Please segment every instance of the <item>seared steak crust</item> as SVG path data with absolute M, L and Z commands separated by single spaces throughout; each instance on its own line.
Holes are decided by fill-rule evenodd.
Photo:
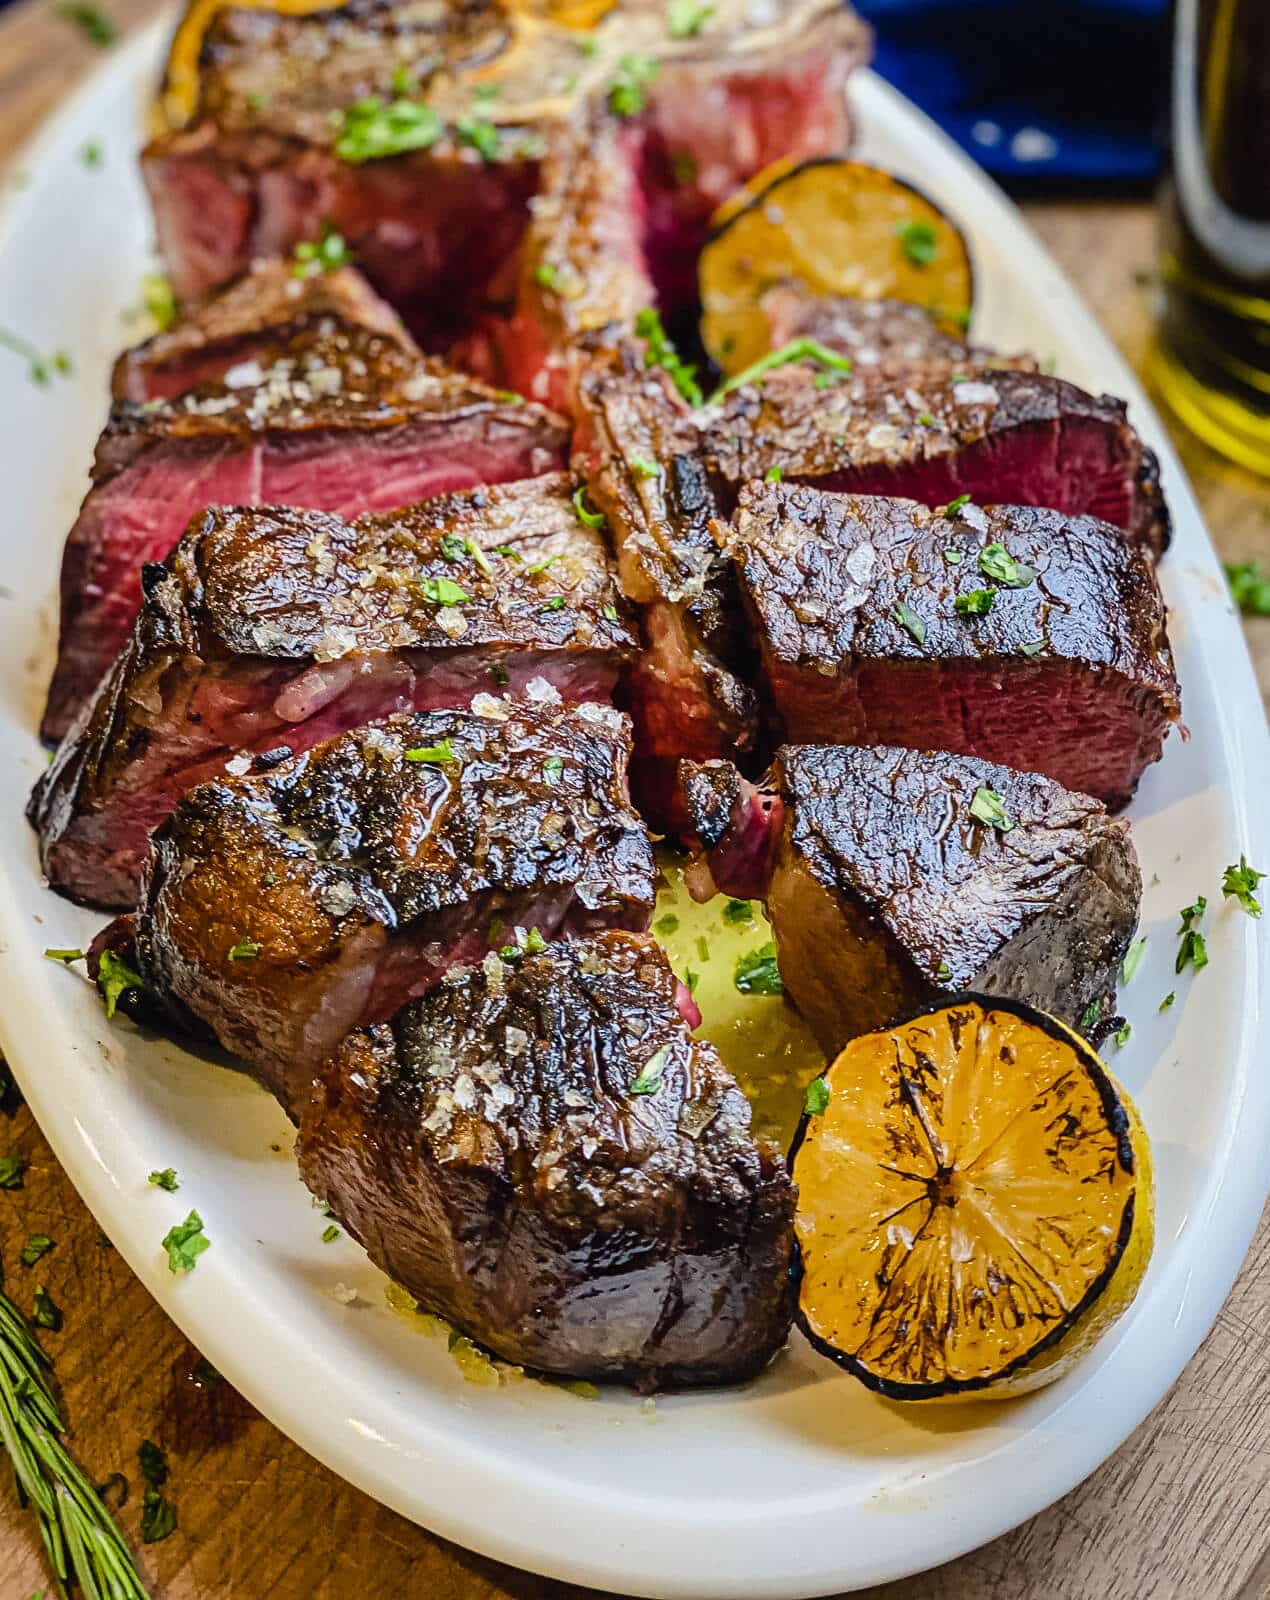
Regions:
M 97 449 L 90 490 L 67 541 L 62 563 L 60 652 L 42 728 L 45 740 L 59 740 L 123 644 L 139 604 L 141 568 L 168 555 L 192 515 L 209 504 L 298 504 L 354 516 L 471 485 L 531 476 L 558 464 L 567 438 L 563 422 L 537 406 L 521 404 L 432 362 L 420 362 L 400 345 L 357 326 L 331 330 L 324 321 L 298 335 L 263 362 L 251 360 L 178 399 L 137 404 L 117 400 Z
M 1169 543 L 1170 522 L 1158 481 L 1158 461 L 1126 419 L 1125 403 L 1108 396 L 1095 397 L 1063 380 L 1032 371 L 972 367 L 954 362 L 931 363 L 908 373 L 867 372 L 824 386 L 825 373 L 804 362 L 775 370 L 760 384 L 742 386 L 728 395 L 705 429 L 705 449 L 713 471 L 735 488 L 780 466 L 785 479 L 814 481 L 821 487 L 863 494 L 902 495 L 935 507 L 966 493 L 986 503 L 1046 506 L 1063 512 L 1093 514 L 1128 531 L 1135 542 L 1157 557 Z
M 1046 775 L 1116 806 L 1129 800 L 1146 765 L 1159 758 L 1166 732 L 1179 715 L 1178 690 L 1165 628 L 1165 609 L 1150 558 L 1104 522 L 1026 507 L 964 507 L 949 518 L 910 502 L 827 493 L 805 486 L 749 484 L 743 492 L 727 543 L 760 646 L 766 686 L 787 739 L 806 743 L 892 744 L 970 754 Z M 980 564 L 994 544 L 1033 574 L 1014 588 L 995 583 Z M 959 613 L 955 604 L 988 589 L 992 600 L 987 614 Z
M 296 1114 L 320 1063 L 352 1028 L 386 1018 L 457 962 L 479 960 L 487 948 L 517 943 L 516 929 L 538 929 L 544 937 L 612 927 L 646 928 L 655 894 L 655 869 L 648 834 L 626 800 L 628 733 L 620 714 L 596 705 L 563 709 L 549 687 L 537 684 L 528 701 L 486 701 L 474 712 L 437 711 L 388 719 L 340 736 L 303 755 L 259 756 L 247 776 L 210 782 L 188 793 L 154 836 L 144 872 L 136 926 L 137 957 L 150 1000 L 199 1019 Z
M 285 509 L 214 508 L 199 515 L 165 565 L 145 568 L 143 607 L 123 652 L 38 783 L 29 810 L 41 837 L 42 865 L 53 887 L 89 904 L 132 905 L 148 835 L 187 788 L 218 775 L 235 752 L 264 750 L 281 743 L 298 752 L 358 723 L 399 711 L 463 706 L 480 692 L 520 692 L 537 676 L 547 679 L 567 702 L 610 699 L 622 665 L 639 646 L 601 536 L 578 521 L 566 476 L 550 474 L 497 488 L 471 490 L 349 523 L 328 513 Z
M 784 746 L 762 786 L 750 785 L 721 763 L 684 771 L 690 804 L 731 784 L 733 814 L 707 855 L 714 884 L 726 893 L 754 895 L 758 859 L 785 987 L 831 1055 L 849 1039 L 970 990 L 1017 997 L 1074 1023 L 1113 996 L 1118 970 L 1137 925 L 1142 881 L 1126 823 L 1111 821 L 1100 803 L 1045 779 L 968 757 L 882 747 Z M 1001 830 L 977 819 L 970 808 L 981 788 L 998 794 L 1011 827 Z
M 778 1150 L 753 1138 L 748 1103 L 707 1041 L 694 1039 L 675 1006 L 676 980 L 656 943 L 624 932 L 558 944 L 506 966 L 495 957 L 451 976 L 388 1022 L 353 1034 L 323 1070 L 301 1120 L 299 1154 L 304 1178 L 380 1266 L 432 1310 L 507 1360 L 551 1373 L 628 1382 L 645 1389 L 738 1381 L 760 1371 L 787 1337 L 790 1318 L 793 1190 Z
M 203 383 L 221 381 L 228 369 L 250 360 L 265 361 L 296 336 L 311 329 L 359 328 L 378 335 L 417 361 L 419 352 L 397 316 L 354 269 L 345 267 L 298 277 L 294 262 L 275 258 L 254 262 L 249 270 L 219 293 L 187 307 L 174 324 L 124 352 L 115 363 L 112 386 L 116 398 L 138 402 L 176 397 Z

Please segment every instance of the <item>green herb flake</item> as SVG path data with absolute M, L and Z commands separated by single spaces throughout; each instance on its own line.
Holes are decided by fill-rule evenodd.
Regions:
M 680 925 L 680 918 L 672 913 L 663 916 L 654 923 L 654 928 L 656 932 L 664 936 L 668 936 L 676 932 Z
M 1270 576 L 1256 560 L 1240 564 L 1225 564 L 1225 571 L 1232 598 L 1240 611 L 1247 615 L 1270 616 Z
M 768 469 L 765 475 L 766 482 L 779 483 L 783 480 L 783 468 L 777 464 Z
M 107 1021 L 114 1018 L 120 998 L 129 991 L 144 988 L 144 979 L 111 949 L 104 949 L 100 957 L 96 982 L 104 1000 Z
M 747 899 L 729 898 L 724 907 L 722 915 L 723 922 L 728 925 L 738 925 L 747 924 L 753 921 L 754 915 L 751 901 Z
M 1133 939 L 1127 950 L 1121 966 L 1121 982 L 1127 986 L 1132 980 L 1139 968 L 1143 959 L 1148 941 L 1148 937 L 1144 935 Z
M 951 969 L 946 961 L 941 960 L 937 972 L 937 979 L 941 982 L 946 983 L 951 981 L 952 975 Z
M 464 559 L 467 549 L 467 541 L 458 535 L 449 534 L 442 536 L 439 545 L 440 552 L 445 559 L 452 562 L 458 562 Z
M 830 1088 L 824 1077 L 816 1077 L 807 1087 L 804 1104 L 804 1114 L 812 1116 L 822 1115 L 828 1107 L 831 1096 Z
M 892 608 L 892 615 L 895 621 L 906 629 L 920 647 L 924 645 L 927 631 L 925 622 L 919 614 L 904 601 L 897 601 Z
M 78 0 L 68 0 L 59 7 L 58 15 L 72 23 L 98 48 L 107 48 L 118 39 L 118 28 L 115 22 L 100 6 Z
M 294 249 L 294 263 L 292 269 L 292 276 L 299 279 L 312 278 L 351 265 L 355 258 L 342 235 L 324 221 L 317 241 L 308 240 L 297 243 Z
M 160 1542 L 170 1536 L 177 1526 L 177 1515 L 175 1506 L 156 1489 L 148 1487 L 144 1491 L 140 1529 L 142 1542 L 147 1545 Z
M 157 1169 L 150 1172 L 147 1179 L 148 1183 L 167 1192 L 176 1192 L 180 1186 L 176 1170 L 170 1167 L 165 1169 Z
M 557 562 L 562 559 L 562 552 L 558 552 L 529 565 L 526 570 L 528 575 L 534 575 L 546 571 Z
M 49 1236 L 41 1234 L 32 1234 L 27 1239 L 20 1253 L 20 1258 L 24 1265 L 33 1267 L 53 1246 L 53 1240 Z
M 435 577 L 427 574 L 420 579 L 420 587 L 425 599 L 434 604 L 441 606 L 459 606 L 471 598 L 467 591 L 444 575 Z
M 1102 1010 L 1101 1003 L 1096 1000 L 1090 1002 L 1081 1016 L 1079 1025 L 1082 1031 L 1087 1030 L 1097 1022 Z
M 938 252 L 938 242 L 934 225 L 930 221 L 909 220 L 899 224 L 895 230 L 900 243 L 901 251 L 909 262 L 918 266 L 929 266 L 935 259 Z
M 1034 657 L 1044 649 L 1045 643 L 1044 639 L 1020 643 L 1017 648 L 1019 653 L 1028 657 Z
M 1174 1005 L 1175 999 L 1175 992 L 1169 992 L 1161 1002 L 1158 1009 L 1160 1013 L 1166 1012 Z
M 669 0 L 666 12 L 666 25 L 671 38 L 681 39 L 696 36 L 715 13 L 716 7 L 712 4 L 701 4 L 696 0 Z
M 734 971 L 734 984 L 740 993 L 774 996 L 783 994 L 783 984 L 778 969 L 774 943 L 769 942 L 738 958 Z
M 694 995 L 699 981 L 699 974 L 688 968 L 685 972 L 685 983 L 690 995 Z
M 1037 570 L 1018 562 L 1009 554 L 1002 542 L 994 541 L 983 548 L 979 553 L 978 564 L 981 571 L 996 582 L 1008 588 L 1021 588 L 1030 585 L 1037 577 Z
M 550 289 L 554 287 L 557 279 L 557 268 L 552 264 L 545 262 L 539 262 L 535 268 L 533 276 L 537 285 L 545 289 Z
M 619 58 L 617 72 L 608 90 L 608 107 L 613 114 L 625 118 L 636 116 L 645 109 L 647 102 L 647 88 L 657 75 L 658 64 L 654 59 L 626 52 Z
M 980 588 L 957 596 L 954 603 L 956 612 L 964 616 L 980 616 L 988 614 L 992 609 L 996 599 L 996 590 Z
M 602 606 L 602 614 L 607 621 L 617 624 L 619 620 L 619 614 L 615 605 L 607 603 Z
M 1181 910 L 1178 932 L 1179 946 L 1175 962 L 1175 972 L 1181 974 L 1189 964 L 1197 973 L 1209 964 L 1205 936 L 1198 931 L 1197 925 L 1205 913 L 1207 902 L 1205 896 L 1199 896 L 1194 904 Z
M 56 948 L 50 947 L 45 949 L 43 953 L 45 958 L 66 966 L 85 959 L 85 954 L 82 950 L 74 948 Z
M 1117 1030 L 1113 1036 L 1117 1047 L 1122 1049 L 1128 1043 L 1131 1036 L 1132 1030 L 1131 1024 L 1126 1023 Z
M 533 954 L 539 953 L 546 948 L 546 941 L 538 927 L 532 927 L 527 933 L 524 946 L 526 953 Z
M 1257 887 L 1266 875 L 1248 866 L 1245 857 L 1242 853 L 1238 865 L 1230 865 L 1225 868 L 1222 883 L 1223 897 L 1233 897 L 1248 915 L 1259 919 L 1263 909 L 1256 895 Z
M 696 366 L 683 362 L 674 343 L 666 333 L 658 311 L 651 306 L 638 311 L 635 320 L 635 333 L 646 342 L 645 367 L 659 366 L 667 372 L 680 396 L 691 406 L 699 406 L 702 402 L 702 392 L 695 380 Z
M 655 1094 L 661 1086 L 665 1067 L 670 1055 L 670 1045 L 664 1045 L 650 1056 L 630 1085 L 629 1093 L 634 1096 Z
M 378 97 L 370 96 L 345 109 L 334 149 L 337 156 L 347 163 L 358 164 L 429 147 L 440 139 L 444 131 L 441 120 L 428 105 L 400 97 L 386 105 Z
M 54 1332 L 60 1331 L 63 1325 L 63 1315 L 60 1308 L 54 1303 L 43 1285 L 38 1285 L 34 1293 L 31 1320 L 38 1326 Z
M 1053 354 L 1043 359 L 1040 365 L 1040 371 L 1042 375 L 1051 376 L 1055 374 L 1057 367 L 1057 359 Z
M 6 329 L 0 327 L 0 347 L 6 348 L 26 361 L 30 381 L 40 386 L 48 386 L 52 374 L 69 375 L 72 369 L 70 358 L 64 351 L 57 351 L 46 357 L 29 341 Z
M 142 1440 L 137 1452 L 139 1468 L 143 1481 L 151 1487 L 160 1488 L 165 1484 L 169 1476 L 169 1469 L 165 1453 L 157 1444 L 147 1438 Z
M 579 520 L 587 527 L 593 529 L 598 529 L 605 526 L 606 520 L 604 513 L 590 509 L 586 503 L 586 491 L 585 486 L 579 486 L 575 491 L 572 497 L 572 502 Z
M 936 418 L 931 414 L 926 411 L 918 415 L 917 420 L 920 426 L 930 428 L 936 426 Z
M 653 479 L 660 477 L 660 469 L 657 463 L 649 458 L 639 455 L 633 455 L 629 458 L 631 466 L 638 476 L 647 479 Z
M 162 273 L 148 273 L 142 277 L 142 300 L 145 311 L 155 323 L 160 331 L 164 331 L 176 321 L 178 313 L 176 298 L 169 279 Z
M 563 759 L 558 756 L 545 757 L 542 763 L 542 771 L 543 781 L 549 785 L 555 785 L 559 783 L 563 775 L 564 765 Z
M 695 942 L 695 947 L 698 959 L 703 963 L 707 963 L 711 958 L 710 948 L 708 942 L 704 936 L 698 936 Z
M 15 1155 L 0 1157 L 0 1189 L 9 1190 L 18 1190 L 23 1188 L 23 1178 L 28 1166 L 27 1160 L 23 1157 Z
M 851 373 L 853 365 L 850 359 L 828 348 L 815 339 L 804 336 L 794 339 L 764 356 L 738 374 L 724 382 L 709 398 L 708 404 L 714 404 L 738 387 L 761 381 L 772 371 L 796 362 L 810 360 L 844 377 Z
M 946 518 L 954 518 L 966 505 L 971 504 L 971 496 L 968 492 L 954 498 L 943 507 L 940 514 Z
M 323 1231 L 320 1237 L 323 1243 L 329 1243 L 334 1241 L 339 1238 L 341 1230 L 333 1224 L 329 1224 Z
M 163 1238 L 162 1247 L 167 1253 L 170 1271 L 174 1274 L 193 1271 L 198 1257 L 209 1247 L 210 1242 L 203 1230 L 204 1224 L 198 1212 L 192 1209 L 184 1222 L 174 1225 Z
M 81 163 L 87 168 L 92 169 L 99 168 L 102 164 L 104 154 L 102 144 L 91 140 L 81 148 L 80 155 Z
M 969 808 L 971 814 L 975 819 L 1004 833 L 1009 831 L 1014 827 L 1014 823 L 1005 812 L 1002 796 L 988 788 L 981 786 L 976 789 Z
M 465 115 L 456 119 L 455 130 L 459 144 L 475 149 L 485 163 L 492 164 L 498 162 L 500 151 L 500 134 L 496 125 L 486 119 Z
M 262 948 L 261 944 L 248 938 L 240 938 L 227 952 L 227 960 L 234 961 L 254 960 L 260 956 Z
M 407 749 L 404 753 L 404 760 L 413 764 L 445 764 L 457 759 L 450 737 L 446 736 L 437 745 Z
M 555 612 L 563 609 L 565 602 L 565 597 L 561 593 L 553 596 L 542 605 L 539 609 L 539 614 L 545 614 Z
M 952 566 L 957 566 L 961 565 L 964 559 L 964 553 L 952 547 L 946 547 L 943 551 L 943 556 L 946 562 Z

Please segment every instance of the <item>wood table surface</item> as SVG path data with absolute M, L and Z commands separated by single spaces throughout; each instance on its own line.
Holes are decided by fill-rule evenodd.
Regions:
M 112 1250 L 99 1243 L 99 1230 L 23 1107 L 0 1125 L 0 1155 L 19 1152 L 31 1162 L 22 1190 L 0 1193 L 0 1257 L 9 1294 L 27 1305 L 38 1277 L 66 1315 L 62 1332 L 41 1335 L 53 1358 L 76 1453 L 97 1482 L 120 1470 L 134 1483 L 120 1519 L 135 1544 L 140 1513 L 135 1449 L 148 1436 L 167 1447 L 180 1529 L 165 1542 L 142 1549 L 139 1562 L 157 1600 L 586 1600 L 589 1591 L 520 1573 L 440 1541 L 359 1493 L 286 1439 L 225 1384 L 198 1381 L 197 1354 Z M 1211 1333 L 1169 1396 L 1111 1460 L 1058 1505 L 988 1547 L 923 1576 L 870 1592 L 880 1600 L 1266 1600 L 1270 1592 L 1270 1223 L 1265 1217 L 1237 1284 Z M 1151 333 L 1152 214 L 1145 202 L 1066 201 L 1028 204 L 1028 216 L 1133 363 L 1140 367 Z M 26 0 L 0 17 L 0 158 L 9 156 L 28 132 L 101 57 L 51 0 Z M 1226 560 L 1270 555 L 1270 485 L 1227 465 L 1176 427 L 1175 438 Z M 7 1484 L 0 1484 L 0 1600 L 23 1600 L 48 1583 L 33 1518 L 19 1510 Z M 1270 619 L 1247 623 L 1263 689 L 1270 693 Z M 107 0 L 110 13 L 125 31 L 156 13 L 155 0 Z M 52 1236 L 57 1244 L 34 1273 L 18 1261 L 22 1242 L 35 1231 Z

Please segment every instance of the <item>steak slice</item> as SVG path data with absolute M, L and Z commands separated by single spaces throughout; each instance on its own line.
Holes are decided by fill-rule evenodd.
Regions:
M 636 735 L 637 760 L 632 778 L 640 810 L 660 829 L 677 832 L 683 821 L 677 786 L 677 762 L 682 757 L 698 759 L 749 752 L 757 740 L 756 698 L 737 672 L 743 646 L 738 638 L 730 572 L 710 528 L 715 506 L 700 454 L 696 423 L 661 368 L 645 368 L 640 351 L 629 346 L 587 370 L 580 388 L 574 465 L 587 481 L 587 495 L 606 518 L 625 594 L 639 605 L 646 649 L 631 666 L 624 685 Z
M 852 1037 L 881 1028 L 970 990 L 1021 999 L 1074 1023 L 1114 999 L 1116 976 L 1137 925 L 1142 881 L 1126 822 L 1111 821 L 1099 803 L 1034 773 L 1019 772 L 971 757 L 883 747 L 785 746 L 761 785 L 750 784 L 725 762 L 684 768 L 685 794 L 707 852 L 711 883 L 695 880 L 694 889 L 763 898 L 773 925 L 783 985 L 831 1057 Z M 972 809 L 979 790 L 997 795 L 1010 826 L 1002 830 L 977 819 Z
M 340 328 L 359 328 L 378 335 L 417 359 L 418 349 L 397 316 L 354 269 L 346 267 L 299 277 L 294 262 L 274 258 L 255 262 L 249 270 L 219 293 L 188 307 L 173 325 L 123 353 L 115 364 L 112 386 L 115 398 L 140 402 L 177 397 L 204 383 L 221 382 L 229 369 L 250 361 L 265 362 L 296 336 L 318 326 L 329 335 Z
M 1179 714 L 1178 690 L 1165 625 L 1165 609 L 1150 557 L 1106 523 L 1040 508 L 965 506 L 950 518 L 905 501 L 827 493 L 807 486 L 752 484 L 743 489 L 728 546 L 762 654 L 762 676 L 784 736 L 797 743 L 881 744 L 947 750 L 1046 775 L 1115 807 L 1127 802 Z M 1018 562 L 1014 588 L 987 573 Z M 974 613 L 986 594 L 990 610 Z
M 508 966 L 491 956 L 409 1004 L 389 1022 L 353 1033 L 325 1067 L 302 1116 L 298 1150 L 304 1179 L 378 1264 L 421 1302 L 505 1359 L 550 1373 L 631 1383 L 644 1390 L 739 1381 L 761 1371 L 785 1340 L 790 1324 L 793 1191 L 779 1150 L 752 1135 L 750 1106 L 709 1042 L 694 1038 L 676 1006 L 677 982 L 660 948 L 649 938 L 613 932 L 549 947 Z
M 388 1018 L 459 963 L 478 961 L 491 946 L 508 948 L 611 927 L 646 929 L 653 906 L 656 871 L 648 834 L 626 800 L 629 729 L 618 712 L 594 705 L 565 709 L 545 685 L 524 701 L 487 700 L 472 712 L 436 711 L 398 717 L 345 733 L 304 754 L 258 757 L 246 776 L 212 781 L 189 792 L 153 836 L 136 919 L 136 959 L 148 1000 L 187 1025 L 195 1018 L 247 1064 L 292 1115 L 298 1115 L 319 1066 L 351 1029 Z
M 567 434 L 560 419 L 536 406 L 520 404 L 434 363 L 420 363 L 379 335 L 348 327 L 329 336 L 319 327 L 296 337 L 266 365 L 252 360 L 226 373 L 224 383 L 202 385 L 180 400 L 117 403 L 97 447 L 91 486 L 68 538 L 62 565 L 59 653 L 41 733 L 49 742 L 59 740 L 124 643 L 139 605 L 141 568 L 168 555 L 193 514 L 209 505 L 293 504 L 354 516 L 477 485 L 528 477 L 559 465 Z
M 973 368 L 957 363 L 929 363 L 909 374 L 869 373 L 825 386 L 834 375 L 802 362 L 773 370 L 761 384 L 742 386 L 729 394 L 706 427 L 705 448 L 711 467 L 733 487 L 780 468 L 785 478 L 858 494 L 901 495 L 937 507 L 965 493 L 984 503 L 1045 506 L 1062 512 L 1092 514 L 1125 530 L 1155 557 L 1169 544 L 1170 520 L 1160 489 L 1157 458 L 1127 421 L 1125 403 L 1107 396 L 1095 397 L 1063 380 L 1032 371 Z
M 844 78 L 867 51 L 868 31 L 838 0 L 775 0 L 757 12 L 743 0 L 719 0 L 703 34 L 671 37 L 661 0 L 624 0 L 583 31 L 541 8 L 510 7 L 487 0 L 407 14 L 399 6 L 356 2 L 306 14 L 256 8 L 190 6 L 174 40 L 161 112 L 164 129 L 142 156 L 162 253 L 179 296 L 199 296 L 245 270 L 252 257 L 284 253 L 328 223 L 350 242 L 366 275 L 431 349 L 445 349 L 497 298 L 539 188 L 541 151 L 555 129 L 610 103 L 639 127 L 658 229 L 657 256 L 690 263 L 718 202 L 775 158 L 835 152 L 847 142 Z M 386 158 L 366 159 L 385 147 L 348 139 L 349 124 L 364 121 L 370 99 L 412 126 L 414 147 Z
M 329 513 L 283 509 L 212 509 L 198 516 L 165 565 L 146 567 L 142 610 L 120 657 L 36 786 L 28 812 L 40 834 L 42 864 L 52 887 L 80 901 L 107 906 L 133 905 L 148 835 L 188 788 L 221 774 L 238 751 L 304 750 L 348 728 L 395 712 L 464 706 L 482 691 L 521 693 L 535 678 L 547 681 L 569 703 L 610 700 L 622 664 L 639 646 L 601 535 L 578 521 L 566 476 L 550 474 L 500 487 L 471 490 L 348 523 Z

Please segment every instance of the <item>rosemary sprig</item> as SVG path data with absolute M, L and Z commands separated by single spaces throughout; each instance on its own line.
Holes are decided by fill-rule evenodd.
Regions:
M 59 1596 L 68 1600 L 71 1585 L 77 1585 L 85 1600 L 150 1600 L 125 1541 L 98 1494 L 65 1449 L 59 1436 L 65 1431 L 47 1376 L 50 1363 L 18 1307 L 0 1290 L 0 1445 L 10 1456 L 20 1501 L 34 1507 Z

